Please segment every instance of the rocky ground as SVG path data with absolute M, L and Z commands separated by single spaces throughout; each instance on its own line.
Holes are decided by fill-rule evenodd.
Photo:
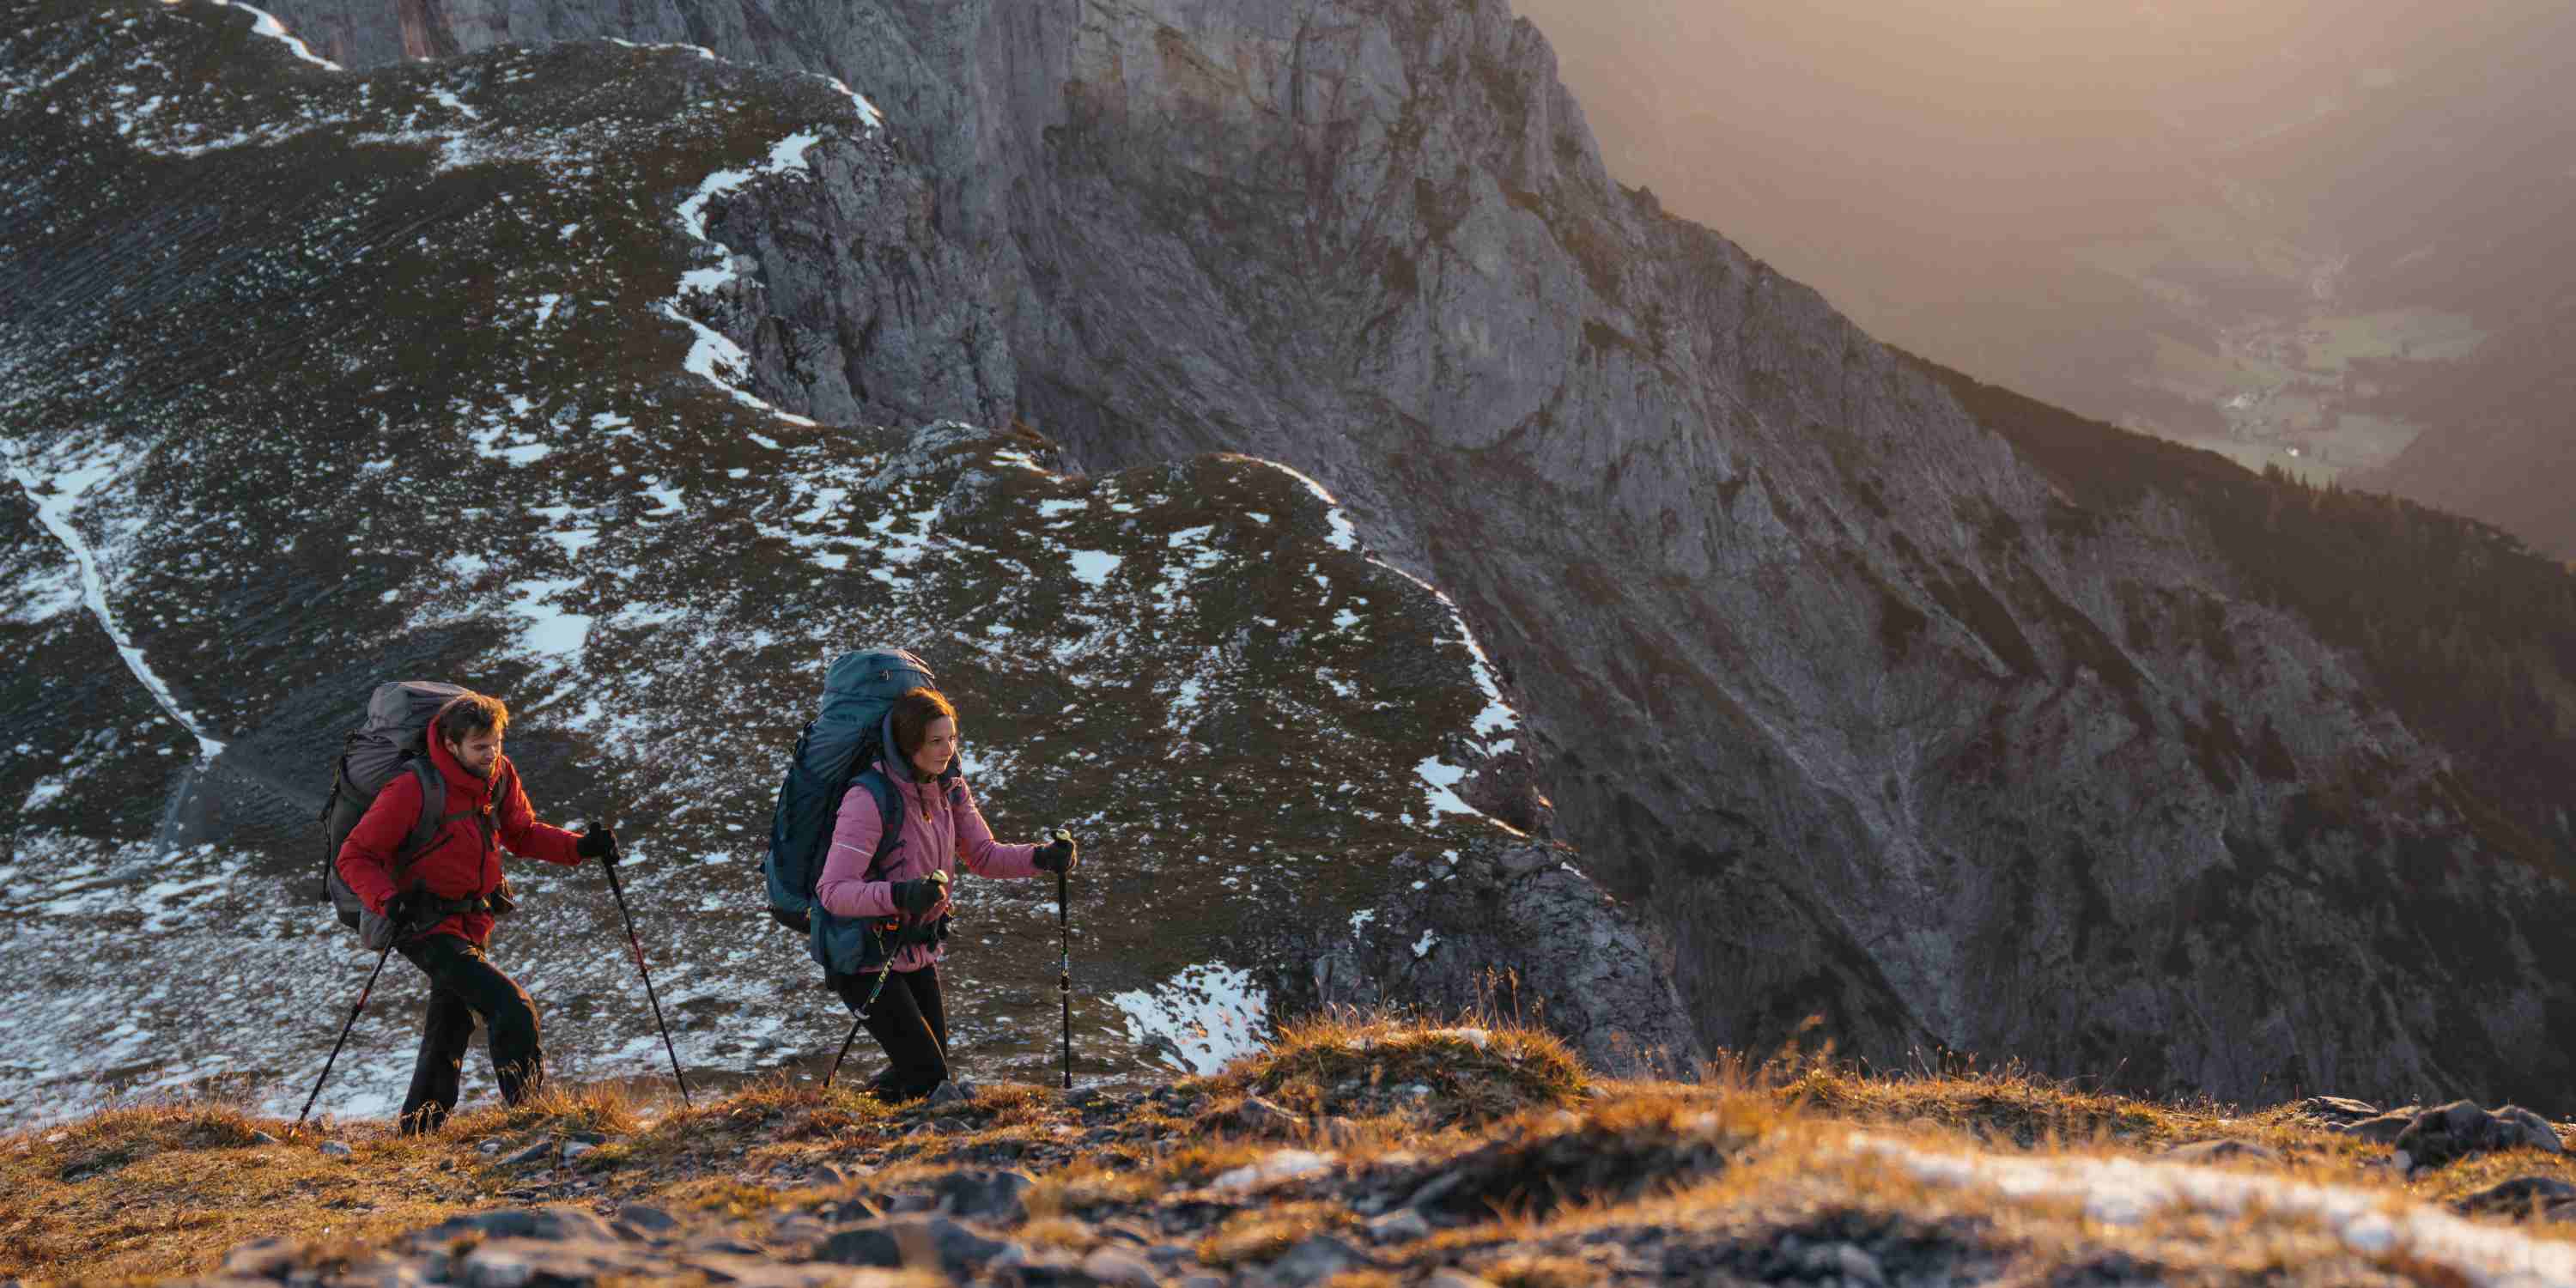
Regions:
M 1215 1077 L 1069 1090 L 1004 1083 L 897 1109 L 851 1089 L 768 1083 L 683 1109 L 605 1085 L 556 1093 L 539 1105 L 464 1114 L 432 1141 L 404 1140 L 376 1120 L 295 1128 L 214 1103 L 113 1108 L 61 1128 L 0 1138 L 0 1275 L 24 1282 L 168 1279 L 305 1284 L 460 1284 L 483 1288 L 650 1282 L 749 1284 L 1575 1285 L 1620 1282 L 1880 1284 L 2178 1282 L 2576 1284 L 2576 1126 L 2468 1104 L 2392 1110 L 2325 1096 L 2264 1108 L 2122 1100 L 2008 1071 L 1949 1070 L 1875 1076 L 1791 1052 L 1758 1067 L 1723 1058 L 1688 1081 L 1605 1080 L 1539 1031 L 1479 1019 L 1452 1026 L 1348 1015 L 1301 1025 Z

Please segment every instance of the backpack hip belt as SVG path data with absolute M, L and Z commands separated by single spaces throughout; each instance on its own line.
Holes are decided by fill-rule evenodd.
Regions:
M 419 909 L 412 925 L 424 928 L 456 915 L 472 913 L 486 913 L 497 918 L 507 916 L 516 910 L 517 902 L 514 893 L 505 880 L 493 890 L 484 894 L 452 899 L 426 898 L 416 905 Z

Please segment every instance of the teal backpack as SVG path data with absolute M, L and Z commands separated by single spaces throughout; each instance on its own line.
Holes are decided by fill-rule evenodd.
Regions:
M 851 786 L 865 786 L 877 802 L 884 825 L 867 872 L 874 877 L 901 843 L 901 799 L 883 775 L 872 770 L 877 757 L 898 764 L 890 718 L 893 701 L 912 688 L 935 687 L 935 677 L 919 658 L 905 650 L 882 646 L 843 655 L 828 668 L 820 713 L 804 727 L 776 799 L 768 850 L 763 863 L 771 914 L 784 927 L 807 936 L 810 956 L 827 970 L 846 974 L 877 967 L 909 940 L 886 938 L 902 926 L 899 918 L 849 920 L 830 913 L 815 899 L 816 884 L 824 867 L 839 804 Z M 947 917 L 914 932 L 924 940 L 947 937 Z

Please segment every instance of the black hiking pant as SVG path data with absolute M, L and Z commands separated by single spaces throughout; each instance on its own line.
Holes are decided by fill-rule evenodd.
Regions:
M 543 1082 L 538 1014 L 526 991 L 488 961 L 482 949 L 455 935 L 438 934 L 400 944 L 397 950 L 427 975 L 432 987 L 421 1046 L 398 1122 L 406 1133 L 435 1131 L 457 1104 L 463 1060 L 478 1016 L 489 1033 L 488 1050 L 504 1103 L 516 1106 Z
M 892 971 L 872 1005 L 867 1002 L 877 983 L 877 972 L 827 975 L 835 992 L 854 1013 L 868 1004 L 862 1023 L 886 1054 L 890 1065 L 871 1084 L 881 1099 L 898 1101 L 924 1098 L 950 1076 L 945 1053 L 946 1029 L 938 967 L 934 965 L 910 971 Z

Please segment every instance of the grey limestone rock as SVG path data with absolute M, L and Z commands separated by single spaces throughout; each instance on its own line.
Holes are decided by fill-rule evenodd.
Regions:
M 1452 1012 L 1481 1004 L 1544 1019 L 1594 1067 L 1615 1074 L 1688 1071 L 1703 1052 L 1653 936 L 1641 919 L 1573 865 L 1575 854 L 1560 847 L 1495 838 L 1468 844 L 1455 857 L 1437 856 L 1392 868 L 1381 904 L 1355 926 L 1327 928 L 1320 941 L 1301 939 L 1281 954 L 1304 967 L 1285 971 L 1278 984 L 1286 1006 L 1332 1003 L 1364 1006 L 1398 1000 Z
M 2474 1154 L 2521 1148 L 2556 1154 L 2566 1151 L 2553 1125 L 2530 1110 L 2511 1105 L 2489 1112 L 2472 1101 L 2462 1100 L 2423 1111 L 2394 1138 L 2393 1145 L 2409 1154 L 2417 1166 L 2437 1167 Z
M 761 178 L 712 204 L 708 235 L 733 253 L 735 274 L 725 285 L 698 298 L 713 324 L 741 345 L 751 360 L 755 384 L 781 408 L 831 424 L 912 423 L 949 415 L 988 425 L 1008 421 L 1014 380 L 1004 335 L 963 254 L 938 234 L 930 220 L 931 199 L 918 168 L 907 166 L 877 135 L 825 141 L 806 152 L 807 170 Z

